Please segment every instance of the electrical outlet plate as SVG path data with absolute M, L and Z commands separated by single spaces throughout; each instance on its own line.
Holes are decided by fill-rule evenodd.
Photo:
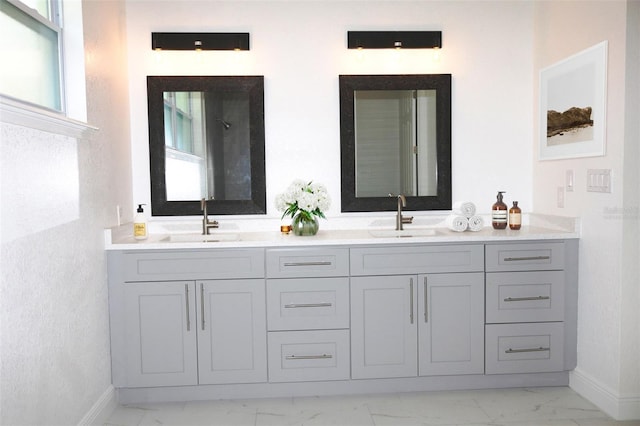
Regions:
M 612 178 L 610 169 L 587 169 L 587 192 L 592 192 L 611 193 Z

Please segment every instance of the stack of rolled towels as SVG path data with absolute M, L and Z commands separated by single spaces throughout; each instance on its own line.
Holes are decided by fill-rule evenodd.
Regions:
M 482 217 L 476 214 L 476 208 L 473 202 L 456 202 L 453 206 L 452 212 L 446 219 L 447 228 L 457 232 L 462 232 L 467 230 L 474 231 L 479 231 L 483 228 L 484 224 Z

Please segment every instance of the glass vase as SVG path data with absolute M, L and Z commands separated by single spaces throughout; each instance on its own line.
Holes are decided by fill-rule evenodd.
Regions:
M 316 235 L 319 229 L 319 223 L 316 216 L 310 216 L 303 214 L 297 214 L 293 219 L 291 224 L 293 233 L 299 236 L 311 236 Z

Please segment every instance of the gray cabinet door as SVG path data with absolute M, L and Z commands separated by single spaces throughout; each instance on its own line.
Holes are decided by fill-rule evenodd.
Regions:
M 351 339 L 352 379 L 403 377 L 412 377 L 417 375 L 417 337 L 416 286 L 417 276 L 374 276 L 370 277 L 351 277 Z
M 124 317 L 126 333 L 125 357 L 126 387 L 144 387 L 190 385 L 197 384 L 196 322 L 195 315 L 195 288 L 193 282 L 142 282 L 124 284 Z
M 424 376 L 437 375 L 484 374 L 484 273 L 453 273 L 451 274 L 432 274 L 419 276 L 418 298 L 419 344 L 419 375 Z
M 263 279 L 249 279 L 247 280 L 217 280 L 197 282 L 197 301 L 198 321 L 196 325 L 198 336 L 198 350 L 199 384 L 247 383 L 266 382 L 267 374 L 265 284 Z

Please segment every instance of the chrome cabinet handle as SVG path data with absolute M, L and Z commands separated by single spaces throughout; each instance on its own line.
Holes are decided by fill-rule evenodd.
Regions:
M 330 261 L 311 261 L 307 262 L 285 262 L 284 265 L 286 267 L 309 266 L 329 266 L 333 263 Z
M 547 300 L 551 299 L 550 298 L 549 296 L 534 296 L 530 297 L 518 297 L 514 298 L 510 297 L 504 299 L 504 302 L 509 302 L 526 301 Z
M 329 359 L 333 358 L 333 355 L 327 354 L 324 354 L 320 355 L 290 355 L 285 357 L 286 360 L 302 360 L 321 359 Z
M 331 307 L 332 303 L 327 302 L 325 303 L 319 303 L 299 304 L 288 304 L 284 305 L 284 308 L 308 308 L 327 307 Z
M 185 289 L 186 309 L 186 321 L 187 331 L 190 331 L 190 316 L 189 297 L 189 293 L 188 284 L 185 284 Z
M 428 291 L 427 281 L 427 277 L 425 275 L 424 280 L 424 317 L 425 323 L 428 323 L 428 295 L 427 291 Z
M 539 256 L 519 257 L 508 257 L 504 258 L 504 261 L 519 261 L 540 260 L 548 260 L 552 257 L 548 256 Z
M 414 314 L 413 303 L 414 305 L 413 298 L 413 278 L 410 278 L 410 323 L 413 324 L 414 322 Z
M 201 297 L 201 328 L 204 332 L 205 328 L 205 316 L 204 287 L 203 283 L 200 283 Z
M 543 348 L 545 347 L 539 347 L 537 348 L 518 349 L 514 349 L 510 348 L 504 351 L 508 354 L 515 353 L 536 352 L 549 351 L 550 351 L 550 347 Z

